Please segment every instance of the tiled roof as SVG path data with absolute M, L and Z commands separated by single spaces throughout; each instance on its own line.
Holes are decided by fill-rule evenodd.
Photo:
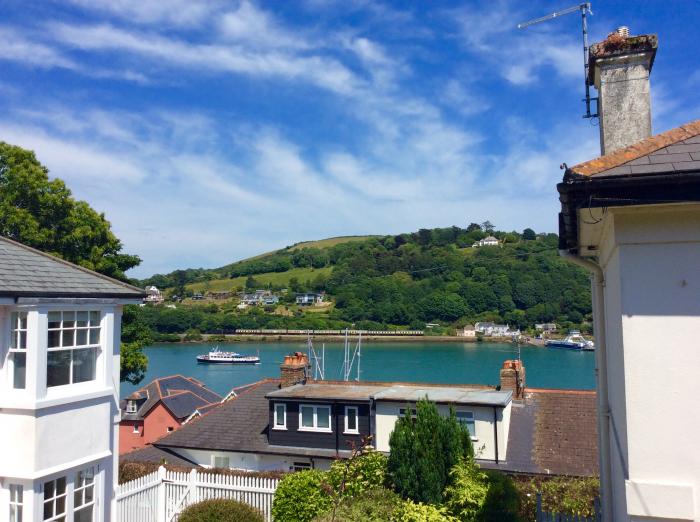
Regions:
M 484 467 L 520 473 L 586 476 L 598 474 L 597 422 L 596 392 L 571 390 L 527 390 L 526 400 L 513 402 L 506 460 L 498 464 L 485 461 L 479 463 Z
M 203 408 L 221 401 L 222 397 L 207 388 L 200 382 L 193 378 L 176 375 L 157 379 L 131 394 L 127 399 L 147 399 L 139 406 L 137 414 L 127 414 L 122 404 L 122 420 L 133 420 L 142 419 L 160 400 L 177 419 L 184 419 L 188 417 L 197 409 L 201 412 Z
M 140 298 L 145 295 L 143 290 L 100 274 L 0 236 L 0 295 L 42 297 L 105 297 Z
M 568 172 L 588 177 L 598 177 L 668 173 L 696 170 L 700 170 L 700 120 L 696 120 L 684 125 L 646 139 L 628 147 L 569 168 Z
M 255 385 L 246 387 L 234 397 L 218 406 L 199 418 L 194 419 L 157 442 L 158 447 L 174 447 L 212 449 L 227 451 L 262 451 L 267 449 L 268 402 L 264 395 L 279 388 L 279 380 L 268 379 L 259 382 Z
M 157 448 L 151 445 L 148 445 L 142 448 L 123 454 L 119 456 L 120 463 L 127 462 L 148 462 L 190 467 L 200 467 L 195 463 L 190 461 L 166 449 Z

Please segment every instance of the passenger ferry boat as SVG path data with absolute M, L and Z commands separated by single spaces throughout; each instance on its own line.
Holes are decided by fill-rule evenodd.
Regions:
M 593 342 L 585 339 L 580 333 L 580 331 L 572 330 L 566 338 L 562 340 L 547 340 L 544 345 L 550 348 L 589 351 L 596 350 Z
M 226 352 L 220 351 L 218 347 L 216 347 L 207 354 L 197 356 L 197 363 L 214 364 L 259 364 L 260 360 L 259 356 L 242 355 L 235 352 Z

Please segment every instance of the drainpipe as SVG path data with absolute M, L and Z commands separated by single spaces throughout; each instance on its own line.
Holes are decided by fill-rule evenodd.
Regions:
M 494 428 L 495 458 L 496 465 L 499 463 L 498 437 L 498 422 L 497 409 L 495 406 L 493 409 Z
M 612 502 L 612 478 L 610 440 L 610 411 L 608 387 L 607 357 L 604 290 L 605 282 L 603 271 L 599 265 L 589 260 L 573 254 L 566 250 L 559 250 L 560 256 L 580 266 L 592 274 L 592 289 L 594 324 L 594 331 L 596 347 L 596 362 L 598 421 L 599 464 L 600 468 L 602 517 L 604 521 L 613 521 Z

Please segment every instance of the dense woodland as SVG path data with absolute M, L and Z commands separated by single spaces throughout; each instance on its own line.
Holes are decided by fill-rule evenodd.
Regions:
M 158 333 L 177 333 L 191 329 L 212 333 L 226 332 L 238 328 L 340 328 L 354 323 L 357 327 L 371 329 L 400 327 L 423 329 L 427 322 L 456 326 L 479 320 L 495 320 L 526 328 L 538 322 L 553 321 L 569 326 L 580 325 L 590 319 L 590 293 L 588 277 L 582 270 L 559 257 L 557 253 L 557 236 L 553 234 L 537 234 L 529 228 L 522 233 L 497 231 L 488 222 L 463 228 L 458 227 L 422 229 L 417 232 L 342 243 L 326 248 L 288 248 L 267 255 L 211 270 L 180 270 L 167 275 L 157 275 L 139 283 L 155 285 L 181 295 L 188 293 L 187 283 L 248 275 L 246 288 L 259 288 L 254 275 L 303 267 L 333 267 L 329 276 L 327 271 L 302 281 L 292 278 L 288 285 L 289 293 L 301 291 L 326 291 L 336 305 L 328 312 L 304 313 L 298 310 L 293 316 L 283 316 L 257 309 L 240 312 L 230 305 L 181 306 L 177 309 L 151 307 L 138 312 L 139 320 Z M 502 241 L 502 246 L 473 248 L 471 244 L 491 233 Z

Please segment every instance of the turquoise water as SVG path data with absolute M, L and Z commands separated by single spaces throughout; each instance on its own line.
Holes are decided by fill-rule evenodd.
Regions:
M 517 348 L 511 344 L 479 343 L 437 343 L 426 342 L 399 342 L 363 343 L 361 365 L 361 380 L 424 382 L 452 384 L 498 384 L 500 370 L 503 360 L 517 358 Z M 220 394 L 225 394 L 233 387 L 257 381 L 263 378 L 279 376 L 279 366 L 285 354 L 295 351 L 306 351 L 306 344 L 302 342 L 248 342 L 220 345 L 220 349 L 249 354 L 259 353 L 261 365 L 212 365 L 196 364 L 196 355 L 208 352 L 212 344 L 157 344 L 144 349 L 149 361 L 148 371 L 141 384 L 146 384 L 155 378 L 175 374 L 195 377 Z M 595 388 L 594 353 L 530 347 L 521 347 L 521 357 L 525 365 L 527 386 L 541 388 L 591 389 Z M 343 343 L 326 343 L 326 379 L 340 379 L 343 356 Z M 139 387 L 122 382 L 120 393 L 124 396 Z M 316 348 L 320 353 L 321 343 L 316 342 Z

